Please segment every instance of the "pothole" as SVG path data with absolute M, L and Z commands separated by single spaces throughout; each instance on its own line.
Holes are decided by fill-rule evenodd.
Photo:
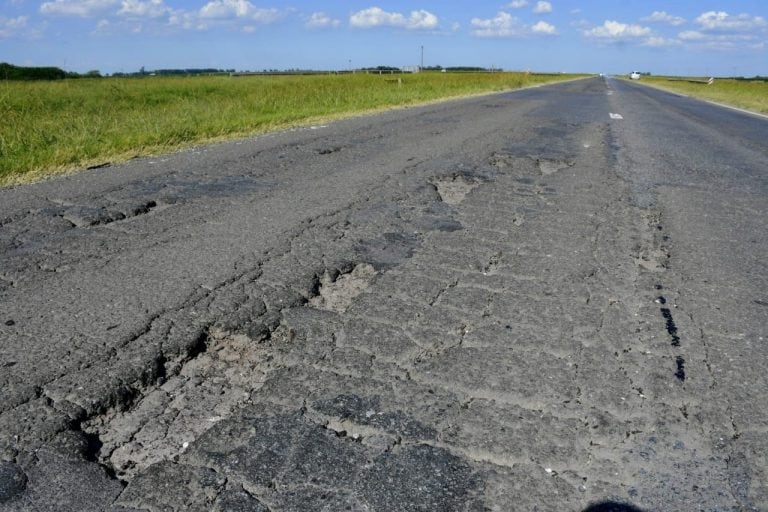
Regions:
M 646 270 L 654 272 L 660 272 L 665 270 L 667 266 L 667 262 L 669 259 L 669 254 L 662 249 L 649 249 L 651 250 L 642 251 L 635 261 L 637 265 Z
M 564 160 L 541 158 L 536 158 L 536 162 L 539 168 L 540 172 L 544 175 L 548 175 L 553 174 L 559 171 L 573 166 L 574 162 L 568 160 Z
M 98 436 L 101 446 L 98 459 L 106 465 L 112 467 L 117 477 L 123 480 L 131 480 L 134 475 L 154 463 L 172 459 L 185 450 L 197 438 L 220 421 L 227 418 L 257 390 L 263 385 L 274 363 L 264 350 L 262 345 L 247 336 L 213 329 L 209 335 L 207 349 L 183 365 L 179 373 L 145 395 L 130 410 L 123 412 L 111 412 L 93 419 L 83 426 L 84 432 Z M 279 327 L 272 336 L 279 336 Z
M 466 195 L 479 185 L 478 181 L 473 181 L 462 175 L 454 174 L 455 175 L 441 177 L 432 179 L 431 183 L 435 186 L 442 201 L 451 205 L 457 205 L 465 199 Z
M 343 313 L 352 304 L 353 300 L 367 289 L 376 275 L 376 271 L 372 265 L 366 263 L 362 263 L 355 266 L 351 272 L 338 275 L 335 279 L 326 271 L 320 280 L 320 284 L 317 295 L 309 300 L 309 304 L 316 308 L 339 313 Z
M 515 156 L 509 154 L 499 153 L 493 153 L 488 161 L 489 165 L 496 168 L 500 170 L 511 168 L 513 169 L 516 158 Z
M 154 209 L 158 207 L 158 203 L 154 199 L 133 204 L 117 205 L 113 208 L 105 207 L 78 206 L 74 205 L 66 209 L 60 216 L 69 222 L 75 227 L 86 227 L 110 224 L 150 213 Z

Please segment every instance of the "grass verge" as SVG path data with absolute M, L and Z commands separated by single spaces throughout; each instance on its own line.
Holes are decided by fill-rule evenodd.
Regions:
M 412 75 L 369 75 L 363 74 L 306 76 L 166 77 L 85 79 L 50 82 L 0 82 L 0 164 L 0 185 L 23 183 L 108 162 L 115 163 L 136 157 L 167 152 L 202 143 L 256 134 L 366 112 L 485 92 L 500 91 L 573 78 L 577 75 L 548 75 L 517 73 L 424 73 Z
M 715 79 L 711 85 L 707 84 L 707 78 L 652 77 L 643 77 L 641 81 L 647 84 L 671 91 L 736 107 L 763 114 L 768 114 L 768 81 L 754 80 Z

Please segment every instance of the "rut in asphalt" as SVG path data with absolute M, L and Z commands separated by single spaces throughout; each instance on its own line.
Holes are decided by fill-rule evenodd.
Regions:
M 622 325 L 612 325 L 611 301 L 595 282 L 616 279 L 611 270 L 601 268 L 601 256 L 573 260 L 564 268 L 546 270 L 548 245 L 557 241 L 560 231 L 540 225 L 530 241 L 509 231 L 526 226 L 526 220 L 554 206 L 559 190 L 541 178 L 577 165 L 572 157 L 542 165 L 542 158 L 495 153 L 487 158 L 487 167 L 430 178 L 415 205 L 398 205 L 398 223 L 378 239 L 360 240 L 343 228 L 342 214 L 314 220 L 290 241 L 291 250 L 262 263 L 258 270 L 212 293 L 213 300 L 204 306 L 229 315 L 201 327 L 206 333 L 197 347 L 172 364 L 165 363 L 160 385 L 144 387 L 123 395 L 131 398 L 84 422 L 82 429 L 99 440 L 99 460 L 130 484 L 117 503 L 126 506 L 160 505 L 166 499 L 148 492 L 154 478 L 191 478 L 210 484 L 208 503 L 222 496 L 230 482 L 215 475 L 228 475 L 255 500 L 283 507 L 316 500 L 319 491 L 338 504 L 355 505 L 344 496 L 362 494 L 364 501 L 400 487 L 404 501 L 417 499 L 411 487 L 436 486 L 429 499 L 439 498 L 446 508 L 463 508 L 481 500 L 493 503 L 481 489 L 506 473 L 542 473 L 569 483 L 576 494 L 570 499 L 579 499 L 580 488 L 599 488 L 608 484 L 558 469 L 581 452 L 595 458 L 594 446 L 616 434 L 651 448 L 644 439 L 645 428 L 621 413 L 620 402 L 643 400 L 661 391 L 653 387 L 680 375 L 680 356 L 672 356 L 673 368 L 656 382 L 630 373 L 632 348 L 617 351 L 618 372 L 610 374 L 610 382 L 635 392 L 630 396 L 593 391 L 580 378 L 589 376 L 593 355 L 590 340 Z M 595 224 L 593 241 L 604 233 L 639 232 L 635 259 L 628 258 L 620 277 L 664 272 L 667 251 L 645 215 L 637 222 L 631 208 L 625 209 L 624 226 Z M 606 303 L 602 322 L 586 321 L 595 331 L 579 330 L 577 345 L 545 344 L 537 325 L 555 325 L 580 309 L 560 302 Z M 286 452 L 255 481 L 234 463 L 239 444 L 284 442 Z M 347 240 L 347 248 L 332 267 L 308 266 L 297 271 L 293 248 L 328 238 L 326 230 L 336 230 L 333 241 L 339 255 L 339 240 Z M 280 489 L 296 480 L 290 466 L 300 464 L 302 450 L 319 450 L 336 458 L 312 462 L 304 471 L 312 475 L 326 475 L 294 488 L 290 498 Z M 567 277 L 568 288 L 556 285 L 557 280 L 534 280 L 518 273 L 524 262 L 535 257 L 547 272 Z M 421 460 L 432 467 L 445 464 L 441 481 L 413 480 Z M 391 465 L 408 475 L 406 480 L 380 484 L 377 472 Z M 363 456 L 374 472 L 327 471 Z M 474 207 L 496 211 L 492 221 L 464 229 L 477 218 Z M 626 422 L 626 432 L 601 431 L 607 415 L 615 416 L 607 423 Z M 618 208 L 617 198 L 605 197 L 597 211 Z M 272 277 L 286 273 L 301 277 L 286 285 Z M 545 335 L 566 340 L 574 333 L 549 330 Z M 257 294 L 265 285 L 274 286 L 274 298 Z M 615 412 L 604 410 L 605 400 L 617 400 Z M 239 430 L 247 423 L 257 429 L 254 435 Z M 316 248 L 318 254 L 333 254 L 331 246 Z M 212 468 L 215 472 L 206 477 L 195 468 Z M 517 424 L 516 431 L 506 433 L 501 425 Z M 414 317 L 406 311 L 430 306 Z M 501 291 L 512 287 L 521 290 L 511 296 Z M 559 446 L 558 438 L 580 439 Z M 280 431 L 279 437 L 269 442 L 269 432 Z M 443 478 L 454 484 L 448 495 Z M 513 365 L 515 373 L 507 373 L 503 365 Z M 594 309 L 584 307 L 585 321 Z M 467 197 L 476 199 L 458 210 Z M 225 459 L 212 455 L 231 452 Z M 567 183 L 577 189 L 585 183 Z
M 340 221 L 347 213 L 314 220 L 292 239 L 286 253 L 274 256 L 244 277 L 218 290 L 195 308 L 226 312 L 226 316 L 195 326 L 199 335 L 179 357 L 169 361 L 160 355 L 147 366 L 159 368 L 147 381 L 108 399 L 105 411 L 83 421 L 81 428 L 99 448 L 97 457 L 122 480 L 129 481 L 139 472 L 158 462 L 177 459 L 200 435 L 254 401 L 250 399 L 276 371 L 296 365 L 294 350 L 305 352 L 307 340 L 285 353 L 296 342 L 296 331 L 283 321 L 293 311 L 315 310 L 334 314 L 330 319 L 344 313 L 379 277 L 411 257 L 429 231 L 450 232 L 462 229 L 452 207 L 481 182 L 488 182 L 499 170 L 486 169 L 473 173 L 469 171 L 430 178 L 414 196 L 415 203 L 396 206 L 397 231 L 384 232 L 380 238 L 361 240 L 342 227 L 347 221 Z M 335 255 L 337 264 L 330 268 L 317 266 L 302 267 L 293 255 L 293 247 L 317 244 L 312 252 Z M 284 283 L 273 276 L 294 275 L 294 282 Z M 274 296 L 263 295 L 264 287 L 274 287 Z M 377 203 L 370 209 L 391 208 Z M 327 243 L 328 231 L 337 232 Z M 443 183 L 450 183 L 446 192 Z

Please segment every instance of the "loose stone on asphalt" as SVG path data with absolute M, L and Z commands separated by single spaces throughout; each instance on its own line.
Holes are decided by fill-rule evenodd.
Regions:
M 87 269 L 88 241 L 100 239 L 119 261 L 118 241 L 160 226 L 165 232 L 152 246 L 163 269 L 162 247 L 189 250 L 191 273 L 199 250 L 211 250 L 210 271 L 223 277 L 214 283 L 191 277 L 181 300 L 156 310 L 114 345 L 89 344 L 94 335 L 71 338 L 59 369 L 36 368 L 3 343 L 3 387 L 10 392 L 0 415 L 0 510 L 445 510 L 586 510 L 590 504 L 606 503 L 629 510 L 761 510 L 768 506 L 766 394 L 740 387 L 728 359 L 765 356 L 766 347 L 755 342 L 762 306 L 743 311 L 739 333 L 728 319 L 707 318 L 706 281 L 720 270 L 716 258 L 698 275 L 681 251 L 695 234 L 682 235 L 687 222 L 700 218 L 701 196 L 675 211 L 674 185 L 650 186 L 651 170 L 628 135 L 603 117 L 607 106 L 627 112 L 644 98 L 616 83 L 609 98 L 603 80 L 591 79 L 542 89 L 384 115 L 379 122 L 358 119 L 330 128 L 280 135 L 255 157 L 242 147 L 230 160 L 234 175 L 174 177 L 173 195 L 158 197 L 160 175 L 111 193 L 109 203 L 20 215 L 6 225 L 20 249 L 7 248 L 6 279 L 44 282 L 46 275 L 23 269 L 22 248 L 56 276 Z M 261 204 L 319 188 L 304 201 L 318 213 L 279 225 L 273 240 Z M 24 327 L 35 320 L 21 307 L 9 310 L 2 338 L 22 343 L 43 329 Z M 313 155 L 302 172 L 314 177 L 345 165 L 356 172 L 313 180 L 280 165 L 301 165 L 303 152 Z M 207 210 L 201 237 L 183 227 L 202 209 Z M 25 242 L 70 248 L 58 257 L 37 252 Z M 744 212 L 765 207 L 764 197 L 742 198 Z M 398 126 L 424 130 L 427 143 L 399 133 Z M 121 332 L 119 316 L 103 321 L 103 333 Z M 250 179 L 258 162 L 280 170 Z M 217 246 L 223 242 L 240 256 L 230 262 Z M 3 298 L 20 299 L 14 286 L 2 288 Z M 767 248 L 764 235 L 747 250 Z M 154 205 L 143 210 L 125 205 Z

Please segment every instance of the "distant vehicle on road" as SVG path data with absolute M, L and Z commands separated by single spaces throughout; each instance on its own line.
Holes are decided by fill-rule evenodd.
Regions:
M 640 72 L 636 71 L 632 71 L 629 76 L 631 80 L 639 80 L 641 76 Z

